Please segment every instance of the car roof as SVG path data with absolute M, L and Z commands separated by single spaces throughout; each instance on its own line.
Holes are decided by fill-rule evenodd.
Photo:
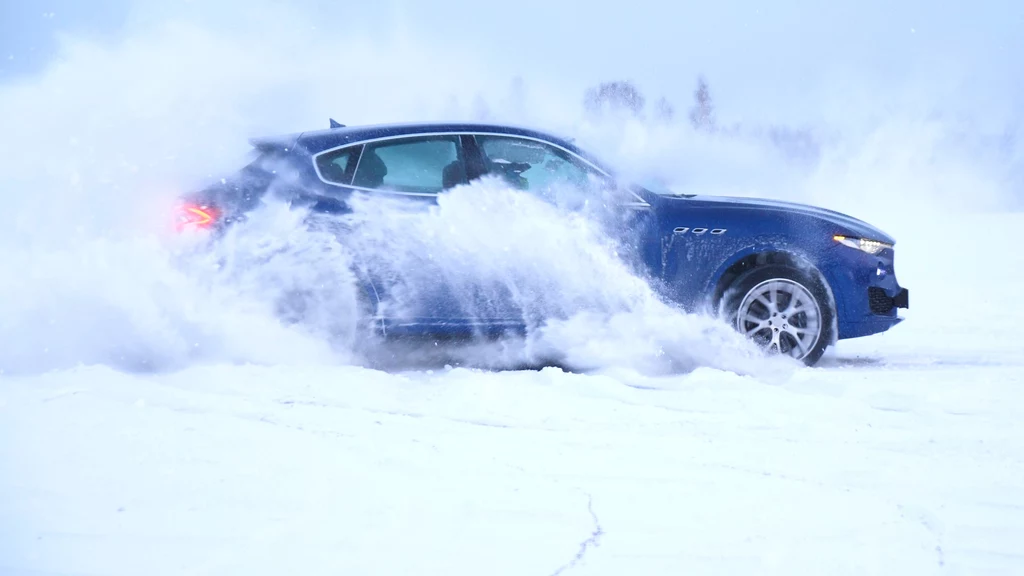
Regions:
M 426 133 L 461 132 L 478 132 L 495 133 L 524 136 L 548 140 L 561 146 L 573 146 L 568 140 L 539 130 L 504 124 L 472 122 L 412 122 L 408 123 L 376 124 L 353 126 L 304 132 L 298 138 L 311 152 L 315 148 L 319 150 L 348 143 L 379 138 Z M 314 144 L 325 143 L 323 148 Z
M 329 128 L 266 138 L 253 139 L 251 143 L 258 148 L 299 148 L 310 154 L 315 154 L 322 151 L 352 143 L 375 139 L 409 135 L 453 132 L 464 133 L 469 132 L 502 134 L 540 139 L 567 149 L 610 172 L 607 166 L 573 144 L 571 140 L 536 129 L 506 124 L 475 122 L 409 122 L 407 123 L 373 124 Z

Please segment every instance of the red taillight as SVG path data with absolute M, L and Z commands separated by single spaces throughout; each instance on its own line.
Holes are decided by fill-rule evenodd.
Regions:
M 175 223 L 176 229 L 180 231 L 189 228 L 205 229 L 214 225 L 221 213 L 214 207 L 207 205 L 189 204 L 185 204 L 178 207 L 176 219 Z

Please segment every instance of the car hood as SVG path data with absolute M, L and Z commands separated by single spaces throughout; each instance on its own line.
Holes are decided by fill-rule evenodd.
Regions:
M 768 210 L 779 212 L 802 215 L 817 218 L 835 225 L 836 233 L 894 244 L 895 239 L 878 228 L 868 223 L 848 215 L 831 210 L 804 204 L 766 199 L 737 197 L 696 195 L 685 197 L 658 194 L 663 198 L 669 198 L 675 203 L 695 202 L 725 209 Z

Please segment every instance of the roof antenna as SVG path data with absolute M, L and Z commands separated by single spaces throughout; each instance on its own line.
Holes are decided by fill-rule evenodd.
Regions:
M 330 118 L 330 128 L 332 129 L 345 127 L 344 125 L 339 123 L 332 118 Z

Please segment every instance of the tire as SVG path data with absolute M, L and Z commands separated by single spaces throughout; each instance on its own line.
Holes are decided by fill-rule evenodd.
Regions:
M 827 290 L 821 282 L 811 275 L 793 267 L 782 265 L 768 265 L 749 270 L 738 277 L 723 296 L 721 311 L 733 327 L 772 354 L 785 354 L 810 366 L 817 363 L 831 342 L 835 315 Z

